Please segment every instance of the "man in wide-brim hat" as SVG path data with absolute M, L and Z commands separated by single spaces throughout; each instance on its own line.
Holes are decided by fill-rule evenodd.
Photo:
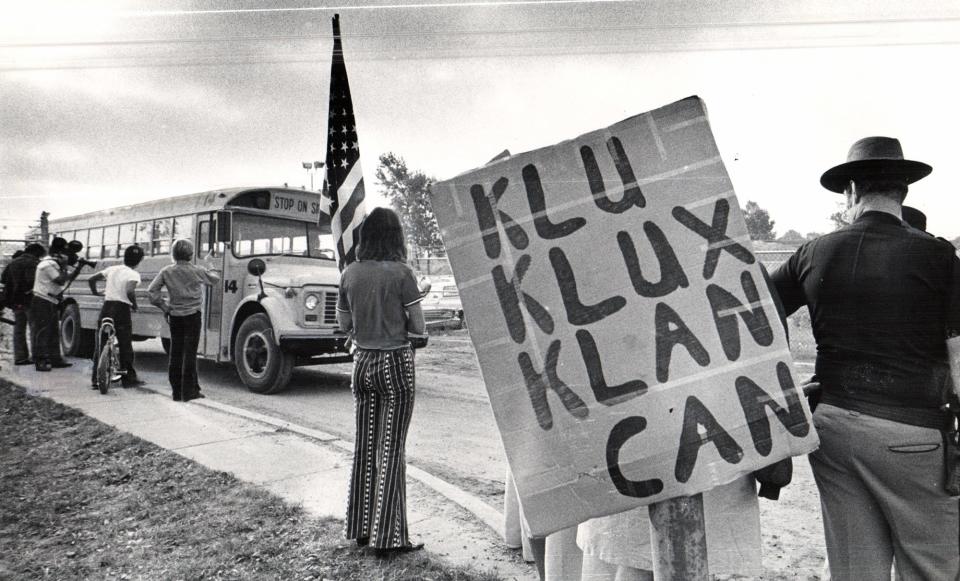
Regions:
M 931 173 L 931 166 L 904 158 L 899 141 L 888 137 L 869 137 L 855 142 L 845 162 L 826 171 L 820 180 L 825 189 L 846 195 L 851 224 L 805 244 L 771 276 L 789 314 L 807 304 L 817 344 L 816 377 L 823 391 L 813 417 L 822 445 L 810 458 L 820 495 L 831 576 L 835 581 L 889 579 L 893 558 L 901 580 L 956 580 L 960 572 L 958 499 L 950 496 L 945 485 L 945 429 L 951 417 L 940 408 L 952 375 L 954 385 L 960 385 L 957 363 L 960 357 L 960 264 L 951 245 L 903 223 L 900 210 L 910 185 Z

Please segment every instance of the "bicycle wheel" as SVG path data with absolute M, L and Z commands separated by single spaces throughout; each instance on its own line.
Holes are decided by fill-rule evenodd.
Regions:
M 101 394 L 107 394 L 112 380 L 112 346 L 109 341 L 101 350 L 98 358 L 97 375 L 97 385 Z

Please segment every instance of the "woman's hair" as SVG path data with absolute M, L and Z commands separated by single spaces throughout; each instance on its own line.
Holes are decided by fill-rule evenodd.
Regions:
M 192 259 L 194 254 L 194 244 L 188 239 L 179 239 L 174 241 L 171 248 L 171 256 L 176 261 L 188 261 Z
M 361 260 L 394 261 L 405 262 L 407 256 L 403 229 L 397 214 L 392 210 L 385 208 L 377 207 L 363 221 L 360 228 L 360 240 L 357 258 Z

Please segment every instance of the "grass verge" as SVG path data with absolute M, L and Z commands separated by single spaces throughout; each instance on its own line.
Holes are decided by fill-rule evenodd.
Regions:
M 228 474 L 209 470 L 191 461 L 87 417 L 80 412 L 47 399 L 29 396 L 19 387 L 0 380 L 0 547 L 0 579 L 222 579 L 375 580 L 492 581 L 496 577 L 436 563 L 427 553 L 413 553 L 380 560 L 343 539 L 341 521 L 313 519 L 302 510 Z

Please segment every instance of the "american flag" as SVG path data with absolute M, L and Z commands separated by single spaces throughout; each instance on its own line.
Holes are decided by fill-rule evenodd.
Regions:
M 338 14 L 333 19 L 334 42 L 329 100 L 328 143 L 326 155 L 326 180 L 322 209 L 330 218 L 333 236 L 336 243 L 338 263 L 341 270 L 355 260 L 359 237 L 359 226 L 365 216 L 365 191 L 359 155 L 359 147 L 354 113 L 343 54 Z

